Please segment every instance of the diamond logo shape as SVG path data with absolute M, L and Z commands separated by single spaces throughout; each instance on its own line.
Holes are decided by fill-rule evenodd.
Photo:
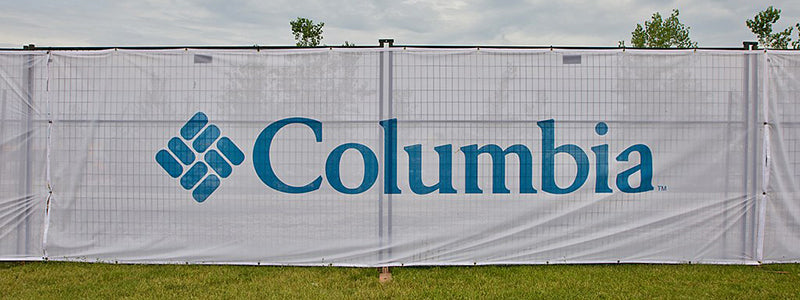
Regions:
M 245 158 L 244 153 L 227 136 L 222 136 L 219 128 L 215 125 L 210 123 L 206 114 L 198 111 L 180 130 L 179 136 L 174 137 L 169 140 L 166 148 L 158 151 L 155 156 L 155 160 L 167 173 L 170 177 L 178 179 L 181 187 L 192 192 L 193 199 L 199 203 L 204 202 L 219 186 L 222 178 L 226 178 L 231 175 L 233 167 L 241 164 Z

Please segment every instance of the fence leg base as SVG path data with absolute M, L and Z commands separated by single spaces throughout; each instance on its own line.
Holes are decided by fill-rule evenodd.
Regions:
M 392 280 L 392 275 L 390 271 L 389 267 L 382 267 L 379 276 L 379 282 L 384 283 L 384 282 L 388 282 Z

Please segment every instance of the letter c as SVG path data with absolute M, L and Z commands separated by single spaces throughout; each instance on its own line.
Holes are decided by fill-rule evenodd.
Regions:
M 302 124 L 311 128 L 315 136 L 316 142 L 322 142 L 322 123 L 316 120 L 305 118 L 296 117 L 294 118 L 288 118 L 276 121 L 267 126 L 259 135 L 256 140 L 253 151 L 253 155 L 254 167 L 258 177 L 268 186 L 278 191 L 295 194 L 300 193 L 307 193 L 319 189 L 322 181 L 322 176 L 319 176 L 310 183 L 303 186 L 290 186 L 279 179 L 272 168 L 270 158 L 270 148 L 274 137 L 279 130 L 290 124 Z

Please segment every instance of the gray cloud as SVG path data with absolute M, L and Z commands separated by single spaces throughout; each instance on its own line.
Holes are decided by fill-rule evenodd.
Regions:
M 547 0 L 463 1 L 458 0 L 350 1 L 279 1 L 158 0 L 134 1 L 101 1 L 79 0 L 54 2 L 37 0 L 8 3 L 0 13 L 0 47 L 16 47 L 29 43 L 46 46 L 137 45 L 293 45 L 288 22 L 299 16 L 326 22 L 324 43 L 337 45 L 346 40 L 363 45 L 374 45 L 378 38 L 394 38 L 401 44 L 558 45 L 615 46 L 618 40 L 628 40 L 636 23 L 641 23 L 656 11 L 668 16 L 672 8 L 681 9 L 681 20 L 692 28 L 692 38 L 704 46 L 740 46 L 742 41 L 755 39 L 743 23 L 768 5 L 739 0 L 729 1 L 702 1 L 616 0 L 603 1 L 573 0 L 553 1 Z M 784 28 L 800 21 L 800 2 L 784 0 L 771 4 L 783 10 L 782 18 L 777 27 Z

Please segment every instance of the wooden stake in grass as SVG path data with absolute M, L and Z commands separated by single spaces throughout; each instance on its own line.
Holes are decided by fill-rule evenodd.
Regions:
M 384 283 L 384 282 L 388 282 L 392 280 L 392 275 L 389 269 L 389 267 L 382 267 L 379 276 L 379 282 Z

